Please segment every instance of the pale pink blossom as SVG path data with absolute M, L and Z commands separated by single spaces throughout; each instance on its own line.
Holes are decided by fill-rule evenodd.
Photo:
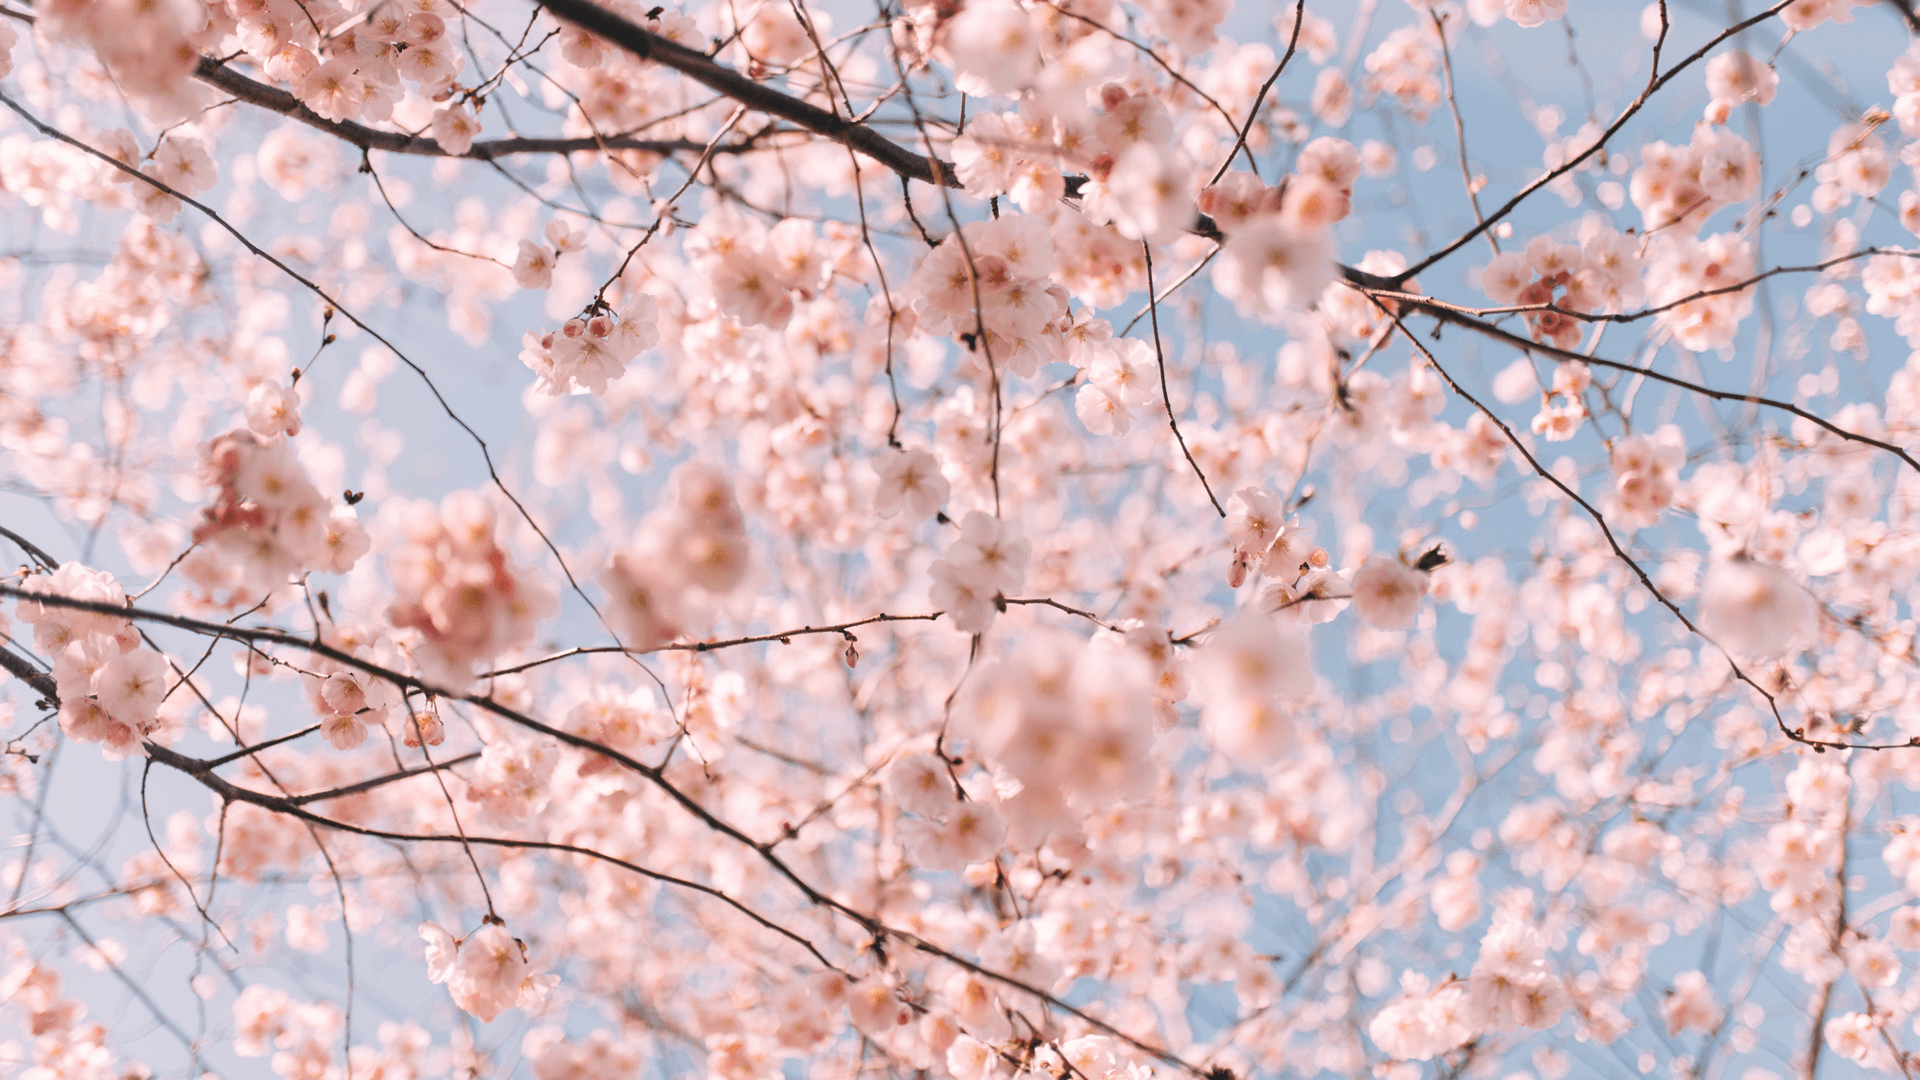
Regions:
M 1377 555 L 1370 558 L 1354 575 L 1351 587 L 1351 597 L 1355 613 L 1369 624 L 1382 629 L 1405 629 L 1412 626 L 1428 588 L 1428 575 L 1395 559 Z
M 957 73 L 976 79 L 985 90 L 996 93 L 1012 93 L 1030 84 L 1040 70 L 1039 38 L 1025 11 L 1007 0 L 982 0 L 967 5 L 943 27 L 941 41 Z
M 874 499 L 874 510 L 885 518 L 904 511 L 913 519 L 923 519 L 935 513 L 946 503 L 951 488 L 933 455 L 921 450 L 893 449 L 873 459 L 873 468 L 879 480 Z
M 1816 613 L 1814 600 L 1792 576 L 1780 567 L 1743 559 L 1715 562 L 1702 585 L 1701 626 L 1725 647 L 1736 653 L 1755 656 L 1774 656 L 1812 630 Z
M 519 251 L 512 268 L 516 282 L 524 289 L 543 290 L 552 287 L 553 271 L 557 256 L 553 249 L 523 239 L 519 244 Z
M 480 122 L 465 105 L 453 105 L 435 112 L 432 123 L 434 137 L 441 147 L 449 153 L 462 156 L 468 152 L 480 131 Z M 410 55 L 417 50 L 409 50 Z
M 246 411 L 249 428 L 258 435 L 269 438 L 278 435 L 298 435 L 301 429 L 300 398 L 295 388 L 283 385 L 273 380 L 265 380 L 255 386 L 248 396 Z

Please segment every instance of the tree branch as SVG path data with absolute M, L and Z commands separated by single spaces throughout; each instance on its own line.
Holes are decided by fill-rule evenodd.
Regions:
M 1919 473 L 1920 461 L 1903 447 L 1887 441 L 1844 429 L 1818 414 L 1787 401 L 1746 393 L 1718 390 L 1649 368 L 1570 351 L 1522 336 L 1471 315 L 1459 307 L 1419 295 L 1375 288 L 1365 282 L 1380 282 L 1384 279 L 1342 266 L 1344 281 L 1379 303 L 1414 309 L 1447 323 L 1453 324 L 1519 349 L 1567 361 L 1577 362 L 1642 376 L 1716 400 L 1735 401 L 1777 410 L 1804 419 L 1841 439 L 1891 453 Z
M 474 142 L 467 152 L 456 155 L 431 138 L 378 129 L 350 121 L 331 121 L 312 111 L 290 92 L 259 82 L 210 57 L 202 57 L 194 73 L 196 78 L 229 94 L 243 102 L 283 115 L 363 149 L 411 155 L 489 160 L 512 155 L 540 153 L 561 154 L 582 151 L 637 150 L 656 153 L 700 152 L 706 144 L 688 139 L 647 140 L 621 136 L 564 138 L 509 138 Z M 715 152 L 741 153 L 755 148 L 750 140 Z
M 56 682 L 50 674 L 40 671 L 25 659 L 5 648 L 0 648 L 0 667 L 26 683 L 56 708 L 59 702 Z
M 586 0 L 534 0 L 552 15 L 601 37 L 641 59 L 670 68 L 754 110 L 778 117 L 864 154 L 905 177 L 939 186 L 962 187 L 951 165 L 934 156 L 918 154 L 891 141 L 870 128 L 747 77 L 705 55 L 649 31 L 627 19 Z

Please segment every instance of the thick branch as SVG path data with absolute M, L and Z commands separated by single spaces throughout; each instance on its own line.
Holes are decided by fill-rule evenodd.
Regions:
M 559 18 L 612 42 L 639 58 L 666 66 L 752 109 L 784 120 L 861 152 L 903 176 L 931 184 L 957 188 L 961 185 L 951 166 L 935 157 L 918 154 L 885 138 L 872 129 L 749 78 L 711 58 L 647 30 L 621 16 L 585 0 L 535 0 L 540 6 Z
M 42 566 L 49 570 L 58 568 L 58 562 L 35 544 L 9 529 L 0 525 L 0 534 L 12 542 Z
M 59 701 L 56 682 L 51 675 L 40 671 L 25 659 L 5 648 L 0 648 L 0 667 L 26 683 L 50 703 L 57 707 Z
M 588 151 L 638 150 L 663 154 L 683 151 L 700 152 L 706 144 L 688 139 L 644 140 L 621 136 L 568 138 L 510 138 L 474 142 L 465 154 L 454 154 L 431 138 L 378 129 L 350 121 L 331 121 L 312 111 L 292 93 L 254 80 L 214 59 L 203 56 L 195 71 L 195 78 L 244 102 L 289 117 L 363 149 L 421 156 L 454 157 L 484 160 L 519 154 Z M 721 148 L 720 152 L 739 152 L 752 148 L 744 145 L 736 148 Z
M 446 769 L 478 759 L 481 752 L 473 751 L 446 761 L 401 770 L 355 783 L 321 791 L 289 797 L 288 802 L 294 805 L 304 805 L 312 802 L 329 800 L 367 792 L 407 778 Z

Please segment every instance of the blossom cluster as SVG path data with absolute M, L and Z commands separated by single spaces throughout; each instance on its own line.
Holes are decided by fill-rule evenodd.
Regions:
M 470 679 L 476 666 L 530 641 L 536 624 L 559 609 L 553 585 L 543 576 L 518 569 L 496 539 L 498 512 L 492 502 L 475 492 L 457 492 L 444 499 L 438 508 L 423 502 L 404 507 L 400 515 L 400 544 L 386 562 L 395 597 L 385 616 L 396 630 L 412 632 L 401 641 L 416 663 L 435 681 L 457 687 Z
M 23 1076 L 46 1077 L 109 1075 L 112 1069 L 126 1070 L 122 1075 L 142 1073 L 147 1068 L 137 1061 L 122 1060 L 110 1044 L 107 1024 L 88 1020 L 86 1005 L 79 999 L 66 996 L 62 976 L 56 968 L 26 956 L 24 943 L 15 940 L 8 942 L 9 966 L 0 978 L 0 994 L 26 1017 L 25 1028 L 34 1035 L 29 1051 L 21 1054 L 19 1045 L 9 1043 L 7 1059 Z
M 16 611 L 20 621 L 32 627 L 35 650 L 54 659 L 52 674 L 59 696 L 61 730 L 78 741 L 99 744 L 109 759 L 117 760 L 137 751 L 141 742 L 161 730 L 160 706 L 181 678 L 162 653 L 146 647 L 138 628 L 124 618 L 21 599 Z M 126 605 L 128 596 L 112 575 L 70 562 L 47 574 L 27 578 L 24 587 L 27 592 L 113 606 Z
M 1299 153 L 1295 171 L 1274 188 L 1266 188 L 1253 174 L 1231 171 L 1201 193 L 1199 203 L 1227 236 L 1214 275 L 1215 285 L 1247 315 L 1278 323 L 1288 310 L 1309 307 L 1333 283 L 1335 275 L 1329 227 L 1351 215 L 1353 186 L 1363 168 L 1361 153 L 1349 142 L 1328 135 L 1308 143 Z
M 39 1080 L 130 1072 L 79 1002 L 101 992 L 63 964 L 135 983 L 157 943 L 202 962 L 148 1006 L 163 1027 L 204 1003 L 208 1036 L 284 1080 L 486 1074 L 518 1055 L 538 1080 L 633 1076 L 1141 1080 L 1156 1076 L 1566 1075 L 1607 1060 L 1648 1075 L 1855 1067 L 1898 1074 L 1920 1005 L 1920 680 L 1912 676 L 1920 550 L 1920 262 L 1913 251 L 1920 50 L 1892 61 L 1890 108 L 1849 67 L 1843 118 L 1780 105 L 1830 42 L 1867 56 L 1895 12 L 1862 13 L 1862 37 L 1827 37 L 1851 0 L 1796 0 L 1744 27 L 1653 4 L 1618 63 L 1654 80 L 1609 83 L 1564 0 L 1277 5 L 1249 20 L 1221 0 L 909 0 L 851 25 L 806 2 L 599 5 L 655 38 L 482 3 L 42 0 L 30 38 L 0 15 L 0 89 L 45 128 L 0 119 L 0 302 L 0 482 L 3 592 L 0 787 L 26 838 L 0 857 L 1 915 L 66 927 L 0 978 L 0 1066 Z M 375 947 L 445 991 L 462 1024 L 415 1027 L 407 996 L 329 979 Z M 113 760 L 148 752 L 123 828 L 85 849 L 66 820 Z M 1483 68 L 1523 122 L 1491 124 Z
M 980 511 L 971 511 L 959 523 L 960 534 L 928 572 L 933 584 L 928 598 L 949 616 L 957 629 L 970 633 L 982 633 L 992 624 L 1008 593 L 1017 592 L 1025 579 L 1031 545 L 1021 537 L 1016 527 Z
M 557 976 L 542 973 L 529 962 L 525 945 L 495 921 L 458 940 L 435 923 L 422 923 L 419 934 L 425 940 L 429 979 L 446 984 L 454 1003 L 483 1022 L 491 1021 L 509 1008 L 537 1011 L 558 981 Z
M 709 466 L 690 462 L 675 471 L 669 485 L 671 493 L 639 526 L 631 543 L 614 554 L 600 579 L 609 592 L 608 621 L 627 647 L 645 651 L 669 642 L 700 619 L 749 576 L 751 548 L 741 510 L 726 475 Z
M 298 459 L 288 436 L 299 431 L 298 412 L 289 405 L 292 390 L 262 383 L 249 401 L 249 428 L 230 431 L 202 446 L 201 479 L 215 494 L 191 536 L 201 550 L 183 563 L 184 573 L 210 597 L 224 589 L 236 606 L 248 595 L 263 596 L 285 585 L 291 575 L 303 572 L 347 573 L 370 549 L 371 540 L 350 507 L 331 507 Z
M 1032 377 L 1044 365 L 1061 358 L 1064 323 L 1068 315 L 1068 290 L 1048 280 L 1056 264 L 1054 245 L 1043 218 L 1031 215 L 1010 216 L 969 224 L 944 240 L 922 261 L 910 285 L 919 328 L 928 333 L 950 334 L 967 341 L 982 363 L 1015 376 Z
M 605 394 L 611 382 L 621 377 L 639 353 L 658 342 L 657 305 L 651 296 L 639 294 L 617 314 L 597 314 L 569 319 L 558 332 L 525 334 L 520 361 L 538 376 L 537 386 L 545 394 Z
M 1500 305 L 1549 306 L 1553 309 L 1526 313 L 1526 323 L 1534 339 L 1551 341 L 1556 347 L 1569 350 L 1580 344 L 1585 324 L 1573 316 L 1583 313 L 1626 310 L 1642 300 L 1642 261 L 1636 240 L 1607 228 L 1596 229 L 1579 244 L 1563 244 L 1547 236 L 1534 237 L 1523 250 L 1505 252 L 1494 257 L 1481 271 L 1479 284 L 1493 302 Z
M 1493 926 L 1481 941 L 1479 955 L 1468 979 L 1448 979 L 1435 987 L 1427 977 L 1408 970 L 1401 978 L 1402 997 L 1376 1014 L 1369 1026 L 1369 1036 L 1395 1059 L 1425 1062 L 1482 1034 L 1553 1027 L 1567 1008 L 1569 996 L 1561 979 L 1547 966 L 1545 942 L 1540 932 L 1508 911 L 1496 916 Z

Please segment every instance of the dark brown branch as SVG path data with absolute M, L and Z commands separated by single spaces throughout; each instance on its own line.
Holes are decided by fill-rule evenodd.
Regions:
M 249 757 L 271 747 L 297 740 L 320 730 L 320 724 L 314 724 L 300 730 L 254 744 L 207 762 L 208 768 L 217 767 L 244 758 Z
M 1240 139 L 1235 143 L 1234 154 L 1245 149 L 1245 135 L 1258 113 L 1262 99 L 1256 98 L 1245 129 L 1236 128 L 1234 118 L 1221 103 L 1173 66 L 1155 50 L 1116 31 L 1088 16 L 1062 7 L 1053 0 L 1040 0 L 1055 12 L 1104 33 L 1116 41 L 1129 46 L 1149 59 L 1176 82 L 1194 94 L 1212 108 L 1224 121 L 1229 131 L 1240 130 Z M 1249 168 L 1258 176 L 1258 168 L 1249 149 L 1246 158 Z M 1275 71 L 1274 78 L 1278 78 L 1279 70 Z M 1227 158 L 1230 165 L 1233 154 Z M 1281 69 L 1286 65 L 1283 59 Z
M 1179 428 L 1171 402 L 1167 379 L 1165 357 L 1158 324 L 1157 301 L 1154 292 L 1151 244 L 1142 242 L 1146 264 L 1147 289 L 1153 340 L 1165 410 L 1170 427 L 1187 461 L 1200 481 L 1209 500 L 1222 519 L 1227 516 L 1202 470 L 1193 456 Z
M 59 702 L 56 682 L 51 675 L 36 668 L 28 661 L 8 649 L 0 648 L 0 667 L 25 682 L 57 709 Z
M 1920 11 L 1916 11 L 1914 0 L 1891 0 L 1892 6 L 1897 10 L 1910 31 L 1916 34 L 1920 34 Z
M 843 623 L 821 626 L 809 626 L 777 632 L 713 641 L 672 643 L 648 649 L 632 649 L 616 646 L 582 646 L 524 663 L 483 673 L 479 678 L 491 678 L 520 672 L 570 657 L 600 653 L 624 653 L 638 655 L 670 651 L 706 652 L 748 644 L 776 641 L 785 644 L 792 637 L 822 634 L 845 634 L 852 629 L 876 623 L 938 620 L 944 612 L 900 616 L 884 613 Z M 1044 601 L 1008 601 L 1015 603 L 1032 603 Z
M 1003 602 L 1009 605 L 1032 606 L 1047 606 L 1091 621 L 1105 629 L 1116 630 L 1118 629 L 1090 611 L 1065 604 L 1051 598 L 1005 598 Z
M 1235 144 L 1218 169 L 1212 175 L 1208 185 L 1216 184 L 1230 167 L 1235 155 L 1245 148 L 1248 136 L 1268 93 L 1286 68 L 1295 54 L 1304 22 L 1305 0 L 1296 0 L 1293 29 L 1285 52 L 1275 69 L 1257 93 L 1245 123 L 1238 128 Z
M 487 442 L 452 406 L 428 372 L 389 339 L 333 297 L 327 290 L 260 246 L 209 206 L 186 194 L 42 120 L 2 92 L 0 105 L 14 112 L 44 136 L 70 146 L 195 209 L 225 231 L 250 252 L 295 281 L 385 347 L 422 381 L 444 413 L 473 440 L 480 453 L 491 481 L 545 545 L 572 589 L 595 615 L 610 636 L 616 637 L 593 601 L 585 593 L 557 545 L 500 475 Z
M 1438 12 L 1429 11 L 1436 33 L 1442 58 L 1445 89 L 1455 130 L 1460 167 L 1465 188 L 1477 224 L 1484 226 L 1485 221 L 1470 165 L 1463 119 L 1458 103 L 1451 61 L 1451 50 L 1445 38 L 1445 27 Z M 1490 233 L 1485 233 L 1495 255 L 1500 255 L 1499 241 Z
M 561 154 L 582 151 L 636 150 L 664 154 L 701 151 L 705 144 L 687 139 L 647 140 L 622 136 L 565 138 L 509 138 L 474 142 L 467 152 L 455 155 L 432 138 L 379 129 L 350 121 L 331 121 L 312 111 L 290 92 L 254 80 L 212 58 L 203 57 L 194 72 L 196 78 L 229 94 L 243 102 L 292 118 L 362 149 L 412 155 L 487 160 L 521 154 Z M 754 147 L 743 143 L 717 152 L 744 152 Z
M 58 562 L 36 545 L 4 526 L 0 526 L 0 535 L 11 541 L 23 551 L 48 570 L 57 569 Z
M 809 625 L 798 628 L 741 637 L 695 642 L 676 642 L 645 649 L 634 649 L 618 646 L 580 646 L 534 660 L 482 673 L 476 678 L 485 679 L 518 673 L 562 660 L 584 655 L 615 653 L 638 655 L 675 651 L 708 652 L 750 644 L 776 642 L 787 645 L 793 637 L 827 634 L 850 636 L 849 631 L 863 626 L 893 622 L 936 621 L 946 613 L 937 611 L 923 614 L 897 615 L 883 613 L 847 622 L 817 626 Z M 1092 612 L 1044 598 L 1003 598 L 1003 604 L 1024 606 L 1048 606 L 1089 620 L 1106 629 L 1113 628 Z
M 1443 302 L 1428 296 L 1391 289 L 1370 290 L 1376 298 L 1391 301 L 1410 300 L 1427 307 L 1442 307 L 1457 313 L 1479 317 L 1510 314 L 1556 313 L 1574 320 L 1590 323 L 1630 323 L 1640 321 L 1700 300 L 1743 292 L 1772 277 L 1788 274 L 1823 272 L 1833 267 L 1877 255 L 1889 255 L 1912 259 L 1920 258 L 1920 252 L 1871 246 L 1813 264 L 1774 267 L 1729 284 L 1709 289 L 1701 289 L 1665 303 L 1624 312 L 1586 312 L 1550 303 L 1474 307 Z
M 885 138 L 871 128 L 753 80 L 699 52 L 673 42 L 587 0 L 535 0 L 541 7 L 560 19 L 596 34 L 639 58 L 673 69 L 753 110 L 774 116 L 854 149 L 907 178 L 946 187 L 962 187 L 951 166 L 936 157 L 918 154 Z
M 1718 390 L 1649 368 L 1561 349 L 1548 343 L 1534 341 L 1468 314 L 1467 310 L 1425 297 L 1390 289 L 1381 291 L 1364 283 L 1383 279 L 1343 267 L 1345 281 L 1378 303 L 1391 304 L 1403 309 L 1410 308 L 1525 351 L 1638 375 L 1716 400 L 1740 402 L 1777 410 L 1804 419 L 1841 439 L 1886 451 L 1920 473 L 1920 461 L 1905 449 L 1893 443 L 1844 429 L 1818 414 L 1787 401 L 1746 393 Z
M 516 138 L 476 141 L 465 154 L 453 154 L 430 138 L 383 130 L 350 121 L 331 121 L 314 112 L 290 92 L 255 80 L 212 58 L 202 56 L 193 72 L 195 79 L 223 91 L 242 102 L 282 114 L 364 149 L 413 155 L 488 160 L 519 154 L 635 150 L 665 154 L 702 150 L 703 144 L 689 140 L 645 140 L 622 136 L 564 138 Z M 0 8 L 0 13 L 31 26 L 38 21 L 32 14 Z M 741 153 L 755 148 L 749 143 L 721 148 L 720 153 Z
M 431 834 L 410 834 L 357 825 L 325 817 L 302 808 L 301 799 L 271 795 L 236 785 L 213 773 L 205 762 L 149 742 L 143 747 L 150 759 L 192 777 L 228 803 L 241 802 L 297 818 L 313 827 L 325 828 L 370 838 L 397 841 L 474 844 L 524 850 L 542 850 L 579 855 L 613 864 L 645 877 L 706 894 L 724 901 L 759 924 L 801 945 L 826 967 L 839 971 L 809 940 L 762 915 L 717 888 L 665 874 L 593 849 L 557 842 Z

